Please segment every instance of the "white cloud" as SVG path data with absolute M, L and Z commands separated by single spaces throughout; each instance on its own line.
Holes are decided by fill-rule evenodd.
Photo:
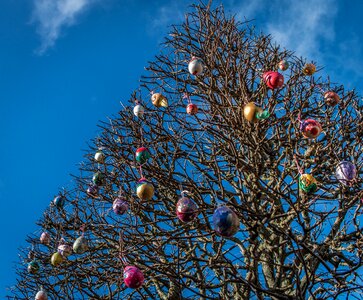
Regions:
M 37 52 L 42 55 L 47 49 L 53 46 L 64 28 L 68 27 L 74 24 L 79 16 L 93 3 L 98 0 L 34 0 L 33 20 L 37 25 L 37 31 L 41 38 L 41 45 Z

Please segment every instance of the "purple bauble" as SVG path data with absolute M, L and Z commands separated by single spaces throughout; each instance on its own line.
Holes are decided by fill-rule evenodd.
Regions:
M 99 187 L 97 185 L 93 184 L 92 185 L 88 187 L 87 192 L 88 195 L 92 197 L 97 197 L 99 192 Z
M 138 288 L 143 284 L 144 280 L 144 276 L 142 272 L 135 266 L 126 266 L 124 270 L 124 281 L 127 287 L 136 289 L 137 288 Z
M 193 220 L 198 214 L 197 207 L 195 203 L 189 198 L 185 197 L 181 197 L 177 203 L 176 208 L 176 213 L 179 219 L 183 222 L 189 222 Z
M 113 207 L 112 207 L 115 214 L 121 215 L 125 213 L 128 209 L 128 202 L 123 198 L 116 198 L 113 203 Z
M 357 170 L 355 166 L 355 165 L 350 162 L 346 161 L 341 161 L 338 165 L 336 169 L 336 176 L 339 181 L 344 185 L 350 185 L 351 183 L 355 178 L 357 174 Z
M 225 206 L 222 206 L 217 208 L 214 212 L 213 217 L 213 222 L 215 231 L 220 235 L 226 237 L 230 237 L 237 233 L 239 229 L 239 219 L 235 212 L 229 208 Z

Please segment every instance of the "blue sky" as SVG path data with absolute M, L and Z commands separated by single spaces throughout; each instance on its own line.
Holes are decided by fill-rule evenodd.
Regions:
M 190 1 L 104 0 L 0 0 L 0 134 L 2 146 L 0 150 L 0 164 L 2 168 L 0 175 L 0 226 L 2 242 L 0 260 L 2 268 L 0 275 L 0 299 L 5 297 L 5 287 L 15 283 L 14 263 L 17 259 L 17 248 L 26 245 L 24 240 L 27 234 L 40 231 L 35 224 L 60 187 L 71 187 L 70 173 L 77 174 L 77 167 L 82 160 L 88 141 L 99 133 L 97 122 L 115 114 L 121 107 L 119 102 L 127 100 L 131 92 L 138 87 L 138 80 L 147 64 L 159 50 L 168 25 L 181 22 Z M 219 0 L 214 3 L 223 3 L 228 11 L 240 18 L 254 19 L 258 30 L 272 34 L 278 43 L 325 67 L 321 74 L 350 88 L 357 88 L 361 93 L 363 80 L 363 22 L 361 16 L 363 1 L 307 0 L 293 1 L 283 0 L 225 1 Z

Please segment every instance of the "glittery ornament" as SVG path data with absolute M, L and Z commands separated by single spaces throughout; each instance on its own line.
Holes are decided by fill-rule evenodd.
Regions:
M 140 163 L 140 164 L 144 164 L 151 156 L 151 155 L 148 149 L 144 147 L 143 147 L 136 149 L 136 161 Z
M 198 110 L 198 108 L 196 104 L 190 103 L 189 103 L 186 108 L 186 110 L 187 114 L 192 115 L 193 115 L 197 114 Z
M 299 188 L 303 191 L 307 193 L 314 193 L 317 189 L 317 182 L 315 178 L 310 174 L 302 174 L 299 178 Z
M 312 139 L 317 138 L 320 133 L 321 133 L 322 129 L 322 127 L 320 123 L 312 119 L 307 119 L 302 122 L 300 128 L 304 137 Z
M 159 107 L 168 107 L 168 102 L 167 98 L 162 95 L 163 94 L 157 93 L 153 93 L 151 97 L 152 102 L 154 106 Z
M 63 208 L 63 207 L 65 203 L 65 198 L 63 196 L 59 195 L 60 196 L 56 196 L 53 201 L 53 204 L 58 208 Z
M 324 94 L 324 98 L 327 105 L 331 106 L 335 106 L 336 105 L 340 102 L 340 98 L 338 94 L 333 91 L 329 91 Z
M 70 255 L 72 254 L 72 247 L 68 244 L 61 244 L 60 246 L 59 244 L 57 251 L 58 249 L 58 251 L 62 256 L 66 258 Z
M 105 180 L 104 175 L 100 172 L 96 172 L 93 176 L 92 181 L 94 184 L 98 186 L 102 186 L 103 185 Z
M 249 122 L 256 122 L 257 120 L 264 119 L 268 118 L 270 114 L 269 115 L 268 111 L 263 111 L 262 108 L 259 107 L 254 104 L 256 103 L 250 102 L 247 104 L 246 104 L 243 110 L 244 116 Z
M 282 87 L 284 83 L 284 79 L 283 75 L 277 72 L 272 71 L 268 71 L 263 74 L 263 79 L 267 86 L 271 89 L 281 88 Z
M 99 187 L 97 185 L 93 184 L 87 188 L 87 194 L 92 197 L 97 197 L 99 192 Z
M 176 207 L 176 213 L 179 219 L 183 222 L 189 222 L 195 219 L 198 214 L 197 206 L 196 205 L 193 200 L 187 197 L 183 197 L 178 200 Z
M 153 185 L 147 182 L 146 178 L 142 178 L 138 181 L 137 186 L 137 196 L 142 200 L 151 200 L 154 194 L 154 189 Z
M 311 63 L 307 63 L 307 65 L 306 63 L 302 70 L 303 74 L 309 76 L 313 75 L 316 71 L 316 67 L 315 65 Z
M 52 255 L 51 259 L 51 263 L 53 266 L 57 266 L 61 264 L 63 261 L 63 257 L 60 253 L 56 252 Z
M 341 161 L 338 165 L 336 169 L 336 176 L 340 183 L 341 183 L 348 186 L 351 185 L 352 181 L 356 178 L 357 174 L 357 170 L 354 164 L 348 161 Z
M 213 217 L 213 222 L 215 231 L 220 235 L 226 237 L 230 237 L 237 233 L 239 229 L 239 219 L 235 212 L 231 209 L 225 206 L 222 206 L 217 208 L 214 212 Z
M 35 260 L 32 260 L 32 261 L 28 263 L 27 269 L 29 273 L 34 274 L 35 274 L 39 271 L 40 267 L 39 263 Z
M 82 254 L 88 250 L 88 243 L 87 239 L 83 236 L 77 238 L 73 245 L 73 251 L 78 254 Z
M 138 104 L 134 107 L 133 112 L 136 117 L 142 117 L 144 113 L 144 107 L 142 105 Z
M 42 232 L 41 236 L 40 237 L 40 242 L 43 244 L 48 245 L 50 241 L 50 234 L 47 232 Z
M 124 275 L 124 282 L 127 287 L 136 289 L 137 288 L 141 287 L 144 281 L 144 276 L 142 272 L 135 266 L 126 266 L 124 270 L 123 277 Z
M 100 150 L 96 152 L 94 157 L 95 161 L 99 163 L 103 163 L 105 159 L 105 154 Z
M 288 69 L 289 67 L 289 63 L 285 60 L 281 60 L 278 65 L 278 68 L 282 71 L 284 71 Z
M 188 69 L 191 74 L 196 76 L 201 74 L 203 71 L 203 65 L 202 61 L 198 58 L 193 56 L 191 60 L 188 65 Z
M 113 207 L 112 207 L 115 214 L 121 215 L 125 213 L 128 209 L 129 207 L 128 202 L 123 198 L 119 197 L 115 199 L 113 203 Z
M 44 290 L 39 290 L 41 291 L 38 291 L 35 297 L 35 300 L 46 300 L 48 299 L 48 295 L 47 294 Z

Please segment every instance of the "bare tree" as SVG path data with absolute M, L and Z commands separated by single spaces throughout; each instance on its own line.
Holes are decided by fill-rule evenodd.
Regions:
M 315 63 L 309 63 L 276 45 L 269 36 L 258 34 L 249 22 L 241 23 L 225 15 L 222 7 L 211 9 L 209 5 L 194 5 L 181 26 L 174 26 L 165 41 L 163 50 L 147 68 L 149 76 L 143 77 L 140 89 L 133 93 L 129 103 L 113 118 L 101 124 L 103 132 L 91 147 L 73 190 L 61 191 L 39 221 L 40 231 L 28 237 L 29 248 L 21 250 L 21 263 L 18 267 L 18 281 L 9 298 L 31 299 L 43 288 L 37 297 L 44 300 L 45 291 L 50 299 L 334 299 L 342 296 L 362 299 L 362 209 L 361 174 L 363 125 L 362 118 L 362 102 L 356 93 L 320 77 L 315 71 Z

